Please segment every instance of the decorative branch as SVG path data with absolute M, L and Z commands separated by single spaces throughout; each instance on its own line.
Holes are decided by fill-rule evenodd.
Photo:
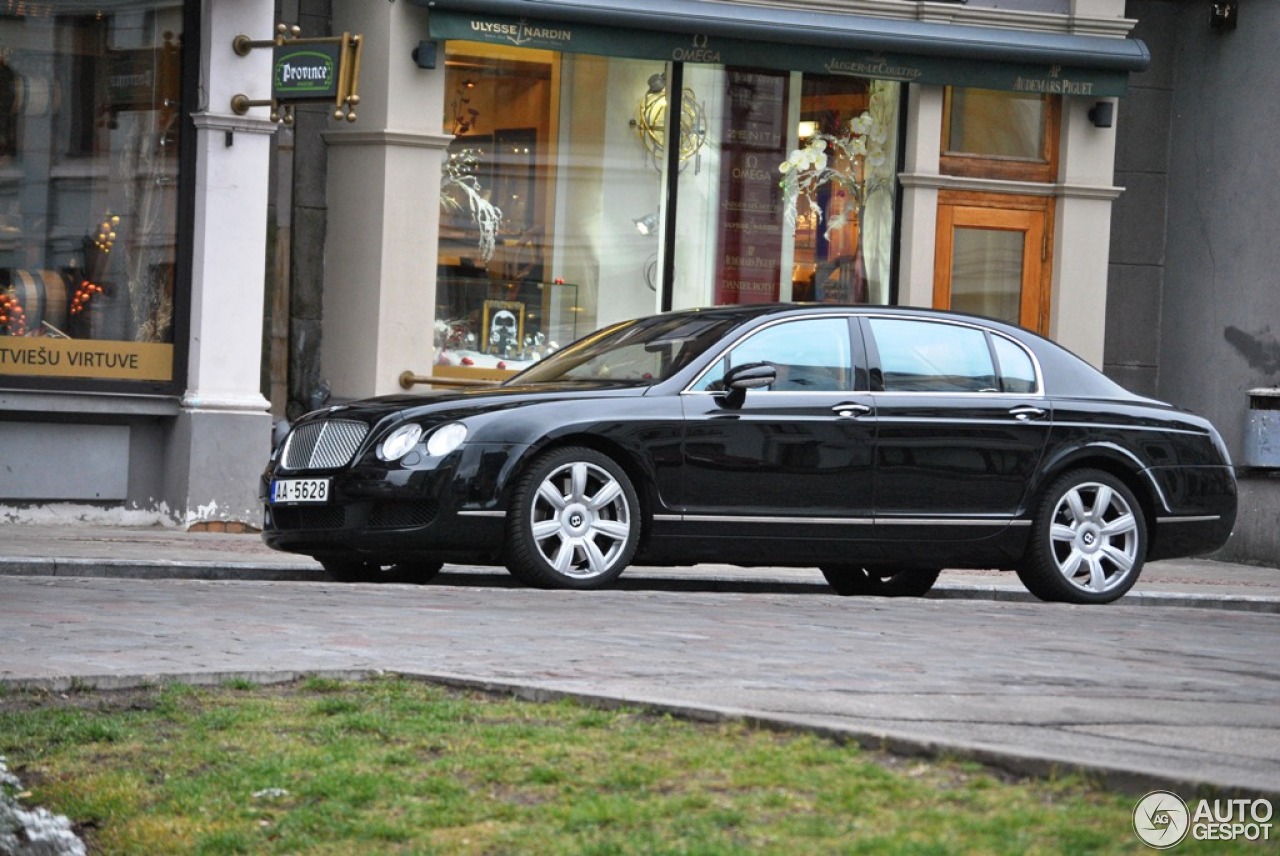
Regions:
M 461 190 L 466 199 L 470 215 L 480 232 L 479 246 L 482 259 L 487 263 L 492 257 L 496 248 L 496 239 L 503 215 L 500 209 L 485 198 L 483 189 L 474 171 L 477 163 L 475 150 L 464 149 L 450 155 L 442 167 L 441 182 L 441 209 L 449 211 L 460 211 L 464 204 L 449 191 L 456 189 Z

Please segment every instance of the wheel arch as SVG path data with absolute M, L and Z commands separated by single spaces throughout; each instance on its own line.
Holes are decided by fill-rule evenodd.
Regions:
M 1157 529 L 1156 522 L 1164 502 L 1158 487 L 1148 474 L 1144 465 L 1134 454 L 1121 447 L 1107 442 L 1080 447 L 1060 455 L 1042 469 L 1039 480 L 1028 493 L 1025 506 L 1027 516 L 1035 514 L 1046 492 L 1064 474 L 1077 470 L 1093 469 L 1107 473 L 1122 482 L 1135 497 L 1142 513 L 1147 535 L 1147 553 L 1151 554 L 1155 545 Z
M 509 509 L 513 506 L 513 495 L 522 475 L 533 462 L 542 456 L 558 449 L 577 446 L 591 449 L 610 458 L 621 467 L 630 481 L 640 503 L 639 513 L 641 520 L 640 542 L 642 546 L 647 540 L 652 527 L 653 510 L 659 503 L 655 481 L 638 456 L 619 443 L 596 434 L 571 432 L 566 434 L 547 438 L 542 442 L 530 446 L 511 470 L 502 488 L 503 506 Z

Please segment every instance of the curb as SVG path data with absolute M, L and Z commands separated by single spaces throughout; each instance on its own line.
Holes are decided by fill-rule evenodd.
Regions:
M 740 708 L 690 704 L 637 695 L 593 693 L 567 690 L 515 681 L 498 681 L 451 673 L 423 673 L 372 669 L 330 670 L 258 670 L 191 673 L 57 677 L 12 680 L 0 678 L 0 687 L 21 691 L 54 692 L 114 691 L 179 683 L 195 686 L 217 686 L 233 681 L 246 681 L 265 686 L 292 682 L 314 677 L 358 682 L 387 674 L 456 689 L 541 703 L 569 700 L 594 708 L 636 707 L 690 721 L 713 723 L 739 722 L 761 729 L 808 734 L 902 757 L 969 760 L 1025 778 L 1049 779 L 1066 774 L 1079 774 L 1120 793 L 1139 795 L 1159 788 L 1181 793 L 1197 793 L 1207 789 L 1222 797 L 1280 800 L 1280 789 L 1256 789 L 1201 777 L 1175 776 L 1123 766 L 1062 760 L 1050 756 L 973 743 L 818 722 L 776 715 L 764 715 Z
M 215 581 L 311 582 L 337 584 L 319 567 L 294 563 L 170 561 L 166 560 L 18 558 L 0 557 L 0 576 L 111 578 L 151 580 L 173 579 Z M 643 576 L 623 576 L 611 586 L 616 590 L 650 590 L 715 593 L 720 592 L 781 594 L 832 594 L 825 582 L 732 577 L 710 573 L 698 576 L 678 575 L 647 571 Z M 1280 614 L 1280 597 L 1170 592 L 1130 592 L 1116 603 L 1123 605 L 1194 608 L 1257 613 Z M 1042 602 L 1020 587 L 955 583 L 942 583 L 934 587 L 925 599 L 1034 603 Z M 429 584 L 505 588 L 523 587 L 503 571 L 444 571 Z

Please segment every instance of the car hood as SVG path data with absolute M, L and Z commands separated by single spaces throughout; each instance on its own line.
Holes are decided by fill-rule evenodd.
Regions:
M 453 419 L 526 405 L 593 398 L 638 397 L 646 394 L 651 387 L 631 384 L 590 381 L 556 384 L 503 385 L 493 387 L 386 395 L 330 405 L 302 416 L 299 422 L 317 419 L 345 418 L 374 423 L 393 415 L 406 419 L 429 417 L 435 419 Z

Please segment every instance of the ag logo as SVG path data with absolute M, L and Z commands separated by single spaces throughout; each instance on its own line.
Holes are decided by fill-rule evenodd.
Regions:
M 1186 805 L 1182 799 L 1171 792 L 1161 790 L 1149 793 L 1140 800 L 1134 809 L 1133 824 L 1136 834 L 1143 843 L 1154 849 L 1168 849 L 1180 843 L 1187 835 L 1190 825 L 1190 816 Z

